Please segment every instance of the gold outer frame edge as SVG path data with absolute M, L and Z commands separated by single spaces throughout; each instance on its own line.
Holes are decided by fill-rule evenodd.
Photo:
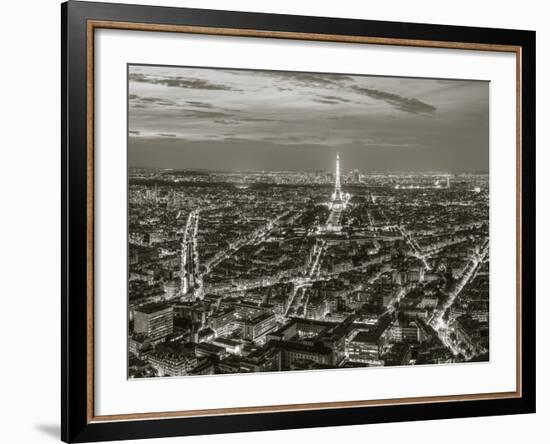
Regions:
M 522 242 L 521 238 L 522 222 L 521 206 L 522 198 L 521 186 L 522 182 L 522 106 L 522 50 L 521 46 L 477 43 L 388 38 L 258 30 L 125 22 L 119 21 L 88 20 L 86 53 L 87 63 L 87 180 L 87 342 L 87 422 L 91 423 L 116 421 L 198 417 L 203 416 L 219 416 L 330 409 L 396 405 L 518 398 L 522 397 L 522 335 L 522 309 L 521 272 Z M 95 416 L 94 410 L 94 272 L 94 60 L 94 38 L 96 29 L 112 29 L 138 31 L 183 33 L 193 34 L 317 41 L 431 48 L 454 49 L 514 53 L 516 57 L 516 390 L 511 392 L 416 397 L 385 399 L 294 404 L 190 410 L 163 412 L 151 412 Z

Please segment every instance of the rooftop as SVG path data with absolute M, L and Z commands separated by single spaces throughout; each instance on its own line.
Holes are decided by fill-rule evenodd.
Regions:
M 137 312 L 143 313 L 150 314 L 164 310 L 168 309 L 172 310 L 172 307 L 164 303 L 150 303 L 137 308 L 134 310 Z

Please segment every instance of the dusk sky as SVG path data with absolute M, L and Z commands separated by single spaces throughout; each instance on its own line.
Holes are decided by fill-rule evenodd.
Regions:
M 336 152 L 340 152 L 343 170 L 380 171 L 489 171 L 489 83 L 481 81 L 441 80 L 330 74 L 174 67 L 136 66 L 132 64 L 129 68 L 129 166 L 226 170 L 332 170 Z

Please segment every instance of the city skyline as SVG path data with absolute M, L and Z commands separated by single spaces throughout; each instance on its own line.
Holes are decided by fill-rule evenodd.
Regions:
M 131 66 L 129 72 L 128 258 L 127 378 L 172 377 L 220 374 L 489 362 L 489 268 L 489 174 L 483 171 L 488 165 L 488 83 L 482 82 L 387 78 L 362 76 Z
M 480 81 L 401 78 L 289 72 L 129 65 L 129 166 L 229 171 L 293 171 L 330 170 L 335 153 L 339 151 L 346 160 L 342 171 L 357 169 L 367 171 L 488 171 L 488 83 Z

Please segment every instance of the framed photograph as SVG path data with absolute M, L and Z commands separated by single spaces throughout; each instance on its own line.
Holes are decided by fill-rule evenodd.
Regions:
M 526 31 L 68 1 L 62 5 L 62 440 L 81 442 L 527 413 L 535 412 L 535 32 Z

